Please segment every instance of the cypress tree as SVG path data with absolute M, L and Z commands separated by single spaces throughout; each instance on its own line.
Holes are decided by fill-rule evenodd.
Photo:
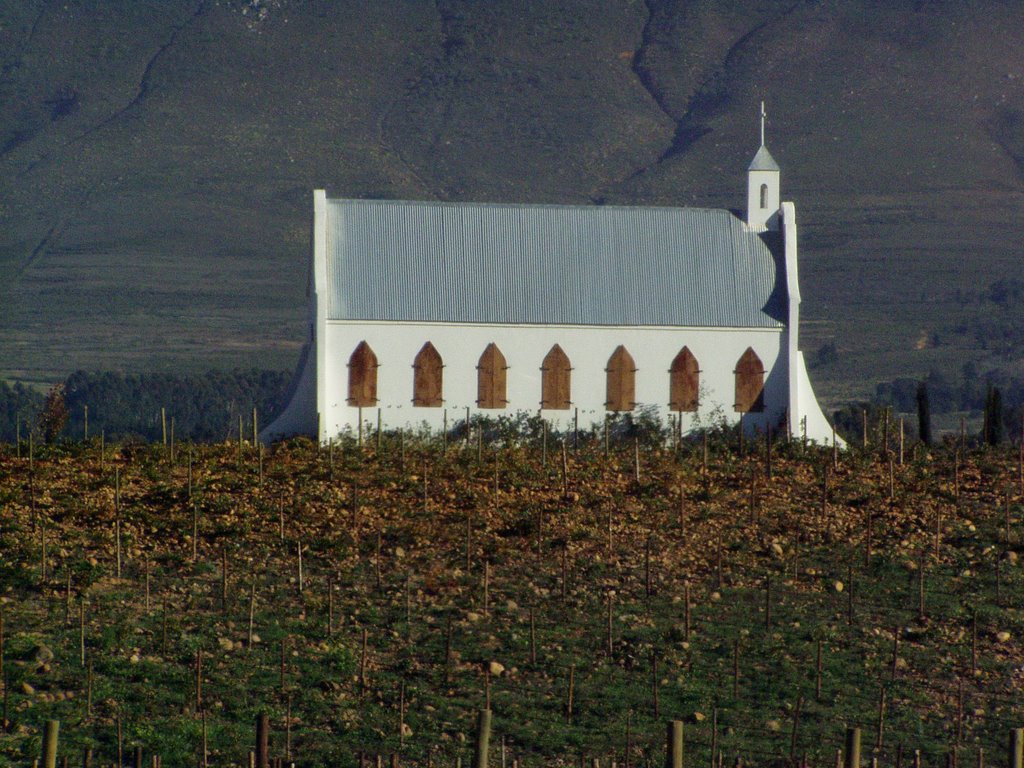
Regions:
M 990 386 L 986 400 L 985 419 L 985 442 L 992 446 L 996 446 L 1002 441 L 1003 433 L 1003 415 L 1002 396 L 999 388 Z
M 920 438 L 923 443 L 928 446 L 932 445 L 931 417 L 929 400 L 926 381 L 922 380 L 918 386 L 916 395 L 918 412 L 918 429 Z

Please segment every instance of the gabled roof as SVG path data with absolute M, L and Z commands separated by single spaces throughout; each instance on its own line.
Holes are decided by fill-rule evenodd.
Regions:
M 785 280 L 764 237 L 751 232 L 730 212 L 723 210 L 599 206 L 552 206 L 356 200 L 328 200 L 326 208 L 326 286 L 319 290 L 329 319 L 521 324 L 614 325 L 781 328 L 785 317 Z
M 779 172 L 780 168 L 769 152 L 765 145 L 761 145 L 754 157 L 748 169 L 750 171 L 772 171 Z

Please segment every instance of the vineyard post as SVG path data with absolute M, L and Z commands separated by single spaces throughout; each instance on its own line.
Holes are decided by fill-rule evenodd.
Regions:
M 357 418 L 358 422 L 357 433 L 357 447 L 361 450 L 363 447 L 363 409 L 360 405 L 357 410 Z
M 902 468 L 904 464 L 905 430 L 904 420 L 901 416 L 900 420 L 899 437 L 899 464 Z
M 248 625 L 247 651 L 251 653 L 253 642 L 254 617 L 256 601 L 256 579 L 254 574 L 252 578 L 250 593 Z
M 444 681 L 446 685 L 450 681 L 450 677 L 452 656 L 452 619 L 450 611 L 446 618 L 445 646 L 444 661 Z
M 652 650 L 651 659 L 651 663 L 653 711 L 653 715 L 655 719 L 660 718 L 659 684 L 658 671 L 658 659 L 656 650 Z
M 88 405 L 84 405 L 84 431 L 83 442 L 88 442 Z
M 488 768 L 489 751 L 491 732 L 491 726 L 492 714 L 489 709 L 483 709 L 478 711 L 476 740 L 474 762 L 474 768 Z
M 832 455 L 833 469 L 838 469 L 839 462 L 838 447 L 836 436 L 836 428 L 833 423 L 831 427 L 832 433 Z
M 884 720 L 886 707 L 886 690 L 884 685 L 880 687 L 878 707 L 875 750 L 880 751 L 883 745 Z
M 43 762 L 44 768 L 56 768 L 59 727 L 60 723 L 56 720 L 48 720 L 44 726 L 43 749 Z
M 378 406 L 377 413 L 377 423 L 375 452 L 379 454 L 381 450 L 382 440 L 382 411 Z
M 791 735 L 789 761 L 791 765 L 795 765 L 796 749 L 797 745 L 799 720 L 804 698 L 801 694 L 797 699 L 794 709 Z
M 821 696 L 822 680 L 822 641 L 819 639 L 816 644 L 815 679 L 815 694 L 816 700 L 820 700 Z
M 918 610 L 919 621 L 925 619 L 925 555 L 923 550 L 919 560 L 919 571 Z
M 971 671 L 972 677 L 976 675 L 977 669 L 977 615 L 976 608 L 972 610 L 971 629 Z
M 1024 768 L 1024 728 L 1014 728 L 1010 732 L 1008 762 L 1010 768 Z
M 679 720 L 671 720 L 667 726 L 667 736 L 665 768 L 682 768 L 683 764 L 684 752 L 683 722 Z
M 532 605 L 529 611 L 530 635 L 530 661 L 531 665 L 536 665 L 536 632 L 535 609 Z
M 893 643 L 891 665 L 891 681 L 895 682 L 897 674 L 899 654 L 899 643 L 900 629 L 897 625 L 893 631 Z
M 257 408 L 253 406 L 252 413 L 252 437 L 253 445 L 256 446 L 258 442 L 258 417 Z
M 143 763 L 144 759 L 143 748 L 140 744 L 135 746 L 133 758 L 133 768 L 143 768 Z M 204 758 L 204 768 L 206 763 Z
M 688 580 L 684 581 L 684 640 L 689 643 L 691 627 L 691 610 L 690 587 Z
M 575 664 L 570 665 L 566 707 L 566 721 L 568 724 L 572 724 L 572 717 L 574 701 L 575 675 Z
M 264 713 L 260 713 L 256 719 L 256 745 L 255 758 L 256 768 L 269 768 L 268 757 L 268 716 Z
M 162 445 L 165 446 L 167 445 L 167 430 L 166 411 L 165 407 L 161 407 L 160 412 L 161 423 L 162 437 Z
M 732 684 L 732 695 L 734 700 L 738 700 L 739 670 L 740 645 L 738 639 L 735 639 L 733 645 L 733 666 L 732 675 L 733 679 Z
M 861 762 L 861 729 L 858 727 L 847 728 L 844 756 L 844 768 L 860 768 Z
M 614 653 L 613 628 L 613 591 L 609 589 L 607 593 L 607 653 L 609 658 L 612 658 Z
M 542 467 L 546 468 L 547 460 L 547 449 L 548 427 L 546 419 L 542 419 Z
M 86 598 L 84 593 L 80 595 L 79 612 L 79 634 L 80 660 L 81 666 L 85 668 L 86 660 L 85 625 L 85 610 Z

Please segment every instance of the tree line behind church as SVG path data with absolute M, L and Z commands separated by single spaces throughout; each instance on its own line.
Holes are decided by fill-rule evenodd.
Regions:
M 90 435 L 99 436 L 101 431 L 110 439 L 132 438 L 156 442 L 162 438 L 161 408 L 174 425 L 176 438 L 199 441 L 221 441 L 237 436 L 239 416 L 249 430 L 254 407 L 262 424 L 268 424 L 284 404 L 291 372 L 252 369 L 228 371 L 213 370 L 200 374 L 92 372 L 76 371 L 61 383 L 67 419 L 58 435 L 68 438 L 80 438 L 85 434 L 87 406 Z M 882 409 L 911 416 L 906 421 L 907 435 L 917 437 L 918 390 L 922 382 L 926 385 L 930 410 L 938 423 L 952 414 L 963 414 L 971 424 L 980 423 L 994 393 L 999 394 L 1003 438 L 1018 439 L 1024 407 L 1024 379 L 979 372 L 976 366 L 967 363 L 957 378 L 933 371 L 923 378 L 905 377 L 877 384 L 875 396 L 868 402 L 849 403 L 831 414 L 841 435 L 854 442 L 860 438 L 863 412 L 868 411 L 870 424 L 880 423 Z M 11 442 L 20 434 L 26 440 L 31 428 L 43 439 L 42 420 L 47 392 L 19 383 L 0 382 L 0 441 Z
M 61 384 L 66 421 L 58 432 L 61 436 L 78 439 L 84 436 L 87 418 L 89 435 L 99 437 L 102 431 L 108 439 L 160 441 L 165 424 L 160 419 L 162 408 L 168 425 L 173 418 L 175 435 L 183 439 L 208 442 L 221 441 L 237 435 L 239 416 L 250 430 L 253 409 L 264 418 L 272 417 L 281 408 L 291 376 L 289 372 L 252 369 L 227 371 L 213 370 L 200 374 L 89 372 L 75 371 Z M 0 441 L 11 442 L 19 436 L 27 441 L 30 428 L 42 438 L 46 409 L 46 393 L 21 384 L 0 383 Z

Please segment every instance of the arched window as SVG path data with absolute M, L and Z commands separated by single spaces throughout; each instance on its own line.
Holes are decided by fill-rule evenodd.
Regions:
M 414 371 L 414 390 L 413 405 L 420 407 L 440 407 L 443 402 L 442 394 L 443 368 L 442 358 L 430 341 L 427 341 L 417 354 L 413 365 Z
M 607 378 L 606 395 L 606 409 L 610 411 L 632 411 L 635 406 L 635 379 L 636 367 L 633 359 L 624 346 L 620 345 L 615 349 L 608 362 L 606 369 Z
M 349 359 L 348 364 L 348 396 L 347 401 L 350 406 L 363 407 L 371 407 L 377 405 L 377 379 L 378 359 L 365 340 L 359 343 Z
M 738 362 L 735 371 L 735 412 L 760 412 L 764 410 L 763 391 L 765 370 L 761 361 L 749 346 Z
M 697 412 L 699 400 L 699 368 L 698 363 L 688 348 L 684 346 L 672 361 L 670 371 L 670 410 L 678 412 Z
M 489 343 L 480 357 L 477 367 L 478 373 L 478 391 L 477 406 L 482 409 L 502 409 L 507 405 L 508 401 L 506 397 L 506 375 L 507 367 L 505 358 L 499 349 L 494 343 Z
M 760 188 L 760 208 L 765 210 L 768 206 L 768 184 L 762 184 Z
M 541 369 L 542 375 L 541 383 L 542 389 L 541 408 L 551 410 L 566 410 L 570 408 L 571 365 L 568 357 L 558 344 L 555 344 L 544 358 Z

